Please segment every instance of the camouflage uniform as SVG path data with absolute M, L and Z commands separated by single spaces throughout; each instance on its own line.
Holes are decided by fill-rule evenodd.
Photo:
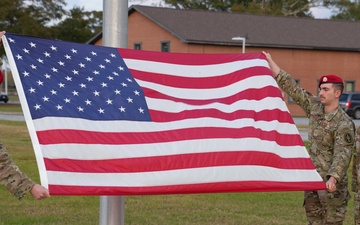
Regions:
M 305 112 L 309 120 L 309 153 L 318 173 L 319 173 L 325 182 L 332 176 L 337 180 L 336 187 L 336 191 L 331 193 L 326 190 L 314 191 L 305 191 L 304 196 L 304 203 L 308 224 L 312 225 L 337 224 L 342 224 L 347 210 L 347 205 L 350 195 L 348 188 L 348 181 L 347 172 L 351 159 L 354 146 L 355 126 L 351 118 L 339 107 L 333 112 L 324 114 L 324 108 L 319 99 L 300 87 L 285 71 L 281 70 L 275 78 L 278 84 Z
M 13 162 L 11 158 L 2 144 L 0 144 L 0 184 L 5 186 L 8 191 L 14 195 L 19 199 L 20 199 L 25 196 L 25 194 L 29 192 L 34 185 L 35 183 L 30 179 L 22 172 L 19 169 Z
M 355 225 L 360 225 L 360 175 L 360 127 L 357 128 L 356 137 L 356 147 L 354 153 L 353 163 L 352 174 L 352 190 L 354 193 L 354 213 Z

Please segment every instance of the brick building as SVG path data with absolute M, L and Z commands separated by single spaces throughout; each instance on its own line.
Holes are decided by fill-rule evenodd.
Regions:
M 322 75 L 331 74 L 336 74 L 344 78 L 346 91 L 360 91 L 360 83 L 356 81 L 360 78 L 360 22 L 322 19 L 298 18 L 290 17 L 257 15 L 234 13 L 188 10 L 142 6 L 132 6 L 128 12 L 128 48 L 144 50 L 195 53 L 241 53 L 243 49 L 243 42 L 247 53 L 265 50 L 271 53 L 275 61 L 295 78 L 302 86 L 313 94 L 317 94 L 317 82 Z M 304 116 L 303 111 L 284 94 L 289 110 L 293 116 Z M 102 33 L 99 33 L 87 43 L 101 45 Z M 236 37 L 245 38 L 245 42 L 232 39 Z

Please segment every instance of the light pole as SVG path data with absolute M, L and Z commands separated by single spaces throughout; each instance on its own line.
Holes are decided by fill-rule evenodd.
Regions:
M 237 41 L 242 41 L 242 53 L 245 53 L 245 44 L 246 38 L 244 37 L 233 37 L 232 40 Z

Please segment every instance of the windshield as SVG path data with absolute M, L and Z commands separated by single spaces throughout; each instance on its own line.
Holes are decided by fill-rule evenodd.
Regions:
M 340 96 L 340 97 L 339 101 L 342 102 L 343 102 L 347 101 L 348 97 L 348 94 L 344 93 Z

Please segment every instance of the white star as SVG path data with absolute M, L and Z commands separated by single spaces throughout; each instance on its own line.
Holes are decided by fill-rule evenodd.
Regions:
M 93 78 L 92 77 L 88 77 L 86 78 L 88 81 L 89 82 L 93 81 Z
M 78 96 L 79 94 L 80 93 L 74 90 L 73 93 L 72 91 L 73 96 Z
M 74 75 L 78 75 L 80 73 L 78 71 L 74 70 L 72 71 Z
M 121 92 L 121 91 L 117 89 L 114 91 L 116 95 L 120 94 Z
M 112 74 L 116 76 L 120 76 L 119 75 L 118 73 L 114 71 Z
M 36 44 L 32 42 L 30 43 L 29 43 L 32 48 L 35 48 L 36 46 Z
M 109 99 L 106 100 L 108 101 L 106 101 L 108 105 L 112 104 L 113 101 Z
M 57 107 L 56 105 L 57 110 L 62 110 L 63 106 L 62 106 L 58 104 Z
M 97 55 L 97 53 L 92 51 L 91 54 L 95 56 Z
M 15 43 L 15 40 L 11 38 L 9 38 L 9 40 L 11 43 Z
M 120 66 L 118 67 L 120 71 L 124 71 L 124 68 Z
M 71 101 L 71 99 L 66 98 L 64 99 L 65 103 L 70 103 Z
M 135 95 L 139 96 L 140 94 L 140 92 L 136 90 L 134 92 Z
M 16 56 L 18 60 L 22 60 L 22 56 L 18 54 Z
M 85 68 L 85 64 L 81 63 L 78 65 L 82 68 Z
M 31 68 L 36 70 L 38 68 L 36 66 L 32 64 L 33 65 L 30 65 Z
M 98 110 L 100 114 L 104 114 L 105 110 L 101 108 L 99 109 Z
M 140 111 L 138 112 L 144 114 L 144 109 L 141 108 L 141 107 L 138 109 Z
M 64 88 L 66 86 L 64 85 L 66 84 L 60 83 L 58 84 L 59 88 Z
M 78 85 L 82 88 L 86 88 L 86 84 L 81 83 L 81 84 Z
M 102 82 L 101 85 L 103 87 L 107 87 L 107 83 Z
M 38 62 L 43 64 L 44 61 L 42 59 L 38 58 L 37 60 Z
M 116 55 L 113 53 L 110 54 L 110 55 L 112 58 L 116 58 Z
M 95 70 L 92 72 L 96 75 L 100 74 L 98 73 L 100 72 Z
M 108 59 L 104 59 L 104 60 L 106 63 L 110 63 L 112 62 Z
M 124 87 L 127 87 L 127 84 L 126 83 L 122 83 L 120 84 Z
M 72 81 L 72 77 L 67 76 L 64 78 L 68 81 Z
M 50 57 L 50 53 L 46 52 L 42 53 L 46 56 L 44 57 Z
M 57 63 L 61 66 L 64 66 L 66 64 L 64 62 L 60 61 Z
M 86 61 L 91 62 L 91 58 L 87 57 L 85 57 Z
M 129 82 L 131 82 L 133 81 L 129 78 L 127 78 L 128 83 Z
M 49 98 L 45 96 L 42 98 L 44 102 L 48 102 L 49 100 Z
M 103 69 L 105 68 L 105 66 L 101 64 L 98 66 Z
M 119 107 L 120 112 L 125 112 L 125 108 L 121 106 L 120 109 Z
M 30 93 L 35 93 L 35 89 L 31 87 L 29 90 Z
M 86 102 L 85 100 L 86 105 L 91 105 L 91 101 L 87 99 Z
M 77 50 L 73 49 L 71 49 L 71 52 L 75 54 L 77 53 Z
M 109 79 L 107 80 L 113 80 L 115 79 L 111 76 L 106 77 Z
M 34 106 L 35 110 L 37 110 L 41 108 L 41 105 L 37 104 Z
M 50 50 L 57 51 L 57 47 L 56 47 L 52 45 L 50 48 L 52 49 Z
M 50 79 L 51 77 L 52 76 L 46 73 L 45 75 L 44 75 L 46 79 Z
M 94 96 L 99 96 L 101 94 L 99 93 L 101 92 L 95 91 L 93 92 Z
M 39 86 L 43 86 L 43 82 L 39 80 L 37 82 Z
M 133 103 L 133 98 L 132 100 L 129 96 L 127 99 L 128 103 Z
M 29 54 L 29 50 L 25 48 L 24 47 L 23 51 L 28 54 Z
M 50 91 L 52 95 L 57 95 L 57 91 L 56 91 L 52 89 L 51 91 Z
M 77 108 L 79 112 L 84 112 L 84 109 L 83 108 L 79 106 L 78 108 Z
M 25 71 L 23 73 L 24 77 L 25 77 L 29 76 L 29 72 Z
M 58 69 L 53 67 L 53 68 L 50 69 L 54 72 L 58 72 Z
M 66 59 L 71 59 L 71 55 L 70 57 L 67 53 L 65 56 Z

